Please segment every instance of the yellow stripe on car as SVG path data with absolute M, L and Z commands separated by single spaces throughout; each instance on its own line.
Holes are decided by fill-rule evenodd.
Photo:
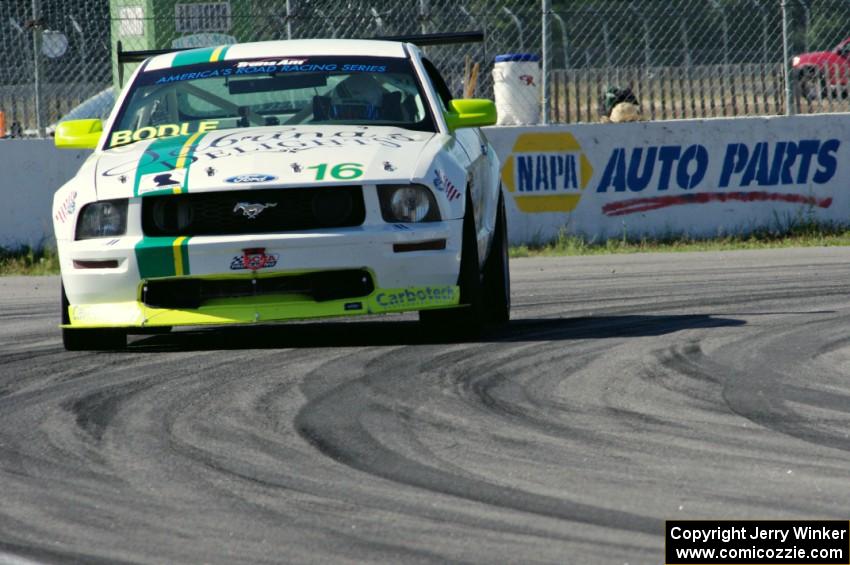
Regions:
M 186 168 L 187 161 L 190 155 L 193 146 L 199 138 L 203 135 L 204 131 L 199 131 L 189 137 L 181 148 L 178 154 L 178 158 L 175 164 L 175 169 L 182 169 Z M 185 190 L 183 184 L 172 188 L 174 194 L 179 194 Z
M 213 51 L 211 56 L 210 58 L 210 62 L 215 62 L 219 61 L 226 46 L 219 46 Z
M 180 276 L 184 275 L 183 253 L 181 248 L 183 243 L 187 238 L 187 236 L 180 236 L 175 239 L 172 245 L 175 269 L 175 275 Z

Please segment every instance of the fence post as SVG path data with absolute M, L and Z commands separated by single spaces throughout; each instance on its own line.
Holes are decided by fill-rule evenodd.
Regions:
M 790 116 L 794 114 L 794 110 L 792 100 L 793 95 L 792 78 L 789 66 L 790 61 L 789 38 L 789 23 L 788 12 L 786 8 L 787 0 L 781 0 L 782 24 L 783 58 L 783 73 L 785 85 L 785 115 Z
M 542 124 L 547 125 L 549 122 L 550 100 L 549 91 L 549 68 L 550 44 L 549 23 L 551 7 L 551 0 L 542 0 L 542 20 L 541 24 L 542 28 L 542 81 L 541 85 L 542 91 Z
M 43 27 L 41 21 L 40 4 L 40 0 L 32 0 L 32 16 L 33 52 L 33 64 L 36 126 L 39 137 L 44 137 L 45 133 L 43 119 L 42 81 L 41 55 L 42 41 L 42 31 Z
M 428 0 L 419 0 L 420 31 L 423 34 L 427 34 L 428 3 Z
M 292 21 L 293 11 L 292 0 L 286 0 L 285 6 L 286 12 L 286 27 L 287 39 L 290 40 L 292 39 Z

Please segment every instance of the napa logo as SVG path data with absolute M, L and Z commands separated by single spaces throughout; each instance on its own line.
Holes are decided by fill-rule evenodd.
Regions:
M 528 133 L 518 136 L 513 147 L 511 155 L 507 157 L 502 169 L 501 176 L 504 185 L 512 195 L 519 211 L 530 213 L 557 212 L 569 212 L 575 209 L 593 174 L 593 168 L 574 136 L 566 132 L 556 133 Z

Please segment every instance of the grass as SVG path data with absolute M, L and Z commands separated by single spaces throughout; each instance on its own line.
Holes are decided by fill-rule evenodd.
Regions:
M 842 224 L 829 225 L 804 222 L 779 230 L 758 230 L 746 236 L 725 236 L 708 239 L 696 239 L 686 235 L 670 235 L 652 239 L 624 237 L 599 242 L 591 238 L 563 233 L 552 242 L 535 245 L 511 246 L 510 257 L 582 256 L 589 255 L 637 253 L 646 252 L 688 252 L 828 246 L 850 246 L 850 226 Z M 28 247 L 11 250 L 0 247 L 0 276 L 26 275 L 30 276 L 59 275 L 59 260 L 55 250 L 48 248 L 35 249 Z
M 59 274 L 59 260 L 55 250 L 48 248 L 34 249 L 30 247 L 25 247 L 13 250 L 0 247 L 0 276 L 29 275 L 27 276 L 52 275 Z
M 558 238 L 551 242 L 537 245 L 523 245 L 511 247 L 510 257 L 580 256 L 585 255 L 616 254 L 651 252 L 682 252 L 785 248 L 795 247 L 850 246 L 850 226 L 804 223 L 782 230 L 757 230 L 745 236 L 728 235 L 709 239 L 696 239 L 686 235 L 671 235 L 658 238 L 636 238 L 626 237 L 597 241 L 592 238 L 561 233 Z

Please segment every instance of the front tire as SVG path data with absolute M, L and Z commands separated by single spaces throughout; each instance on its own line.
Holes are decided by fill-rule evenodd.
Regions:
M 480 335 L 485 317 L 485 302 L 479 265 L 477 237 L 473 209 L 470 197 L 467 192 L 466 212 L 464 216 L 460 270 L 458 284 L 460 288 L 460 307 L 448 309 L 424 310 L 419 312 L 419 320 L 431 329 L 461 339 L 471 339 Z
M 496 223 L 491 249 L 484 267 L 483 277 L 487 319 L 489 323 L 496 325 L 502 325 L 508 322 L 510 317 L 510 282 L 508 248 L 506 213 L 503 195 L 500 194 L 499 199 Z
M 62 339 L 64 348 L 69 351 L 116 350 L 125 349 L 127 341 L 127 334 L 124 330 L 110 329 L 86 329 L 68 328 L 62 327 Z M 62 283 L 61 290 L 61 318 L 63 326 L 70 324 L 69 303 Z

